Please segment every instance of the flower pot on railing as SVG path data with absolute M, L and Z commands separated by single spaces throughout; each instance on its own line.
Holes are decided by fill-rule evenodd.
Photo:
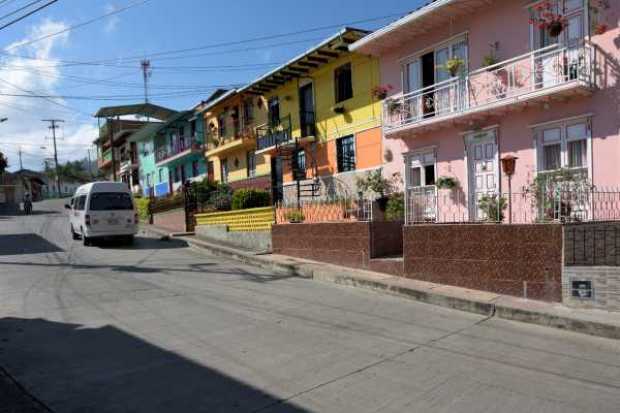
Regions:
M 564 24 L 563 22 L 559 20 L 555 20 L 555 21 L 550 22 L 547 29 L 550 36 L 553 37 L 557 37 L 561 34 L 564 29 Z
M 457 179 L 453 177 L 442 176 L 437 179 L 436 185 L 438 189 L 441 189 L 452 190 L 458 187 L 459 183 Z

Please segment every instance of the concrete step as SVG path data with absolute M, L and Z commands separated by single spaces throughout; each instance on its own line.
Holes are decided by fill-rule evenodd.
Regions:
M 376 258 L 370 259 L 369 264 L 369 270 L 375 272 L 383 273 L 400 276 L 404 275 L 404 260 L 402 256 L 397 257 L 386 257 Z

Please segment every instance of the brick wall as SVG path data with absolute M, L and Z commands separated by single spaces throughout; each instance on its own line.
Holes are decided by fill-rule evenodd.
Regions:
M 354 222 L 352 223 L 333 223 L 289 224 L 273 225 L 272 230 L 272 245 L 274 253 L 341 265 L 356 268 L 366 268 L 370 257 L 370 225 L 366 222 Z
M 620 266 L 620 222 L 608 222 L 604 223 L 593 223 L 571 224 L 565 226 L 564 231 L 564 243 L 565 265 L 570 266 Z
M 240 189 L 247 189 L 252 188 L 265 190 L 271 192 L 271 176 L 260 176 L 258 177 L 245 179 L 228 183 L 233 190 Z
M 172 232 L 186 232 L 186 228 L 185 209 L 175 209 L 165 212 L 157 213 L 153 214 L 153 225 L 158 227 L 163 228 Z
M 406 277 L 432 282 L 523 297 L 525 280 L 528 298 L 550 301 L 561 301 L 562 255 L 562 225 L 473 225 L 422 225 L 406 226 L 403 231 L 404 235 L 404 271 Z

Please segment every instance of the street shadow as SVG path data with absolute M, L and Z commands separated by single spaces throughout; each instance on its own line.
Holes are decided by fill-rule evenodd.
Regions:
M 256 411 L 303 412 L 308 411 L 226 374 L 226 365 L 210 366 L 208 360 L 199 363 L 111 326 L 91 328 L 80 325 L 36 319 L 2 318 L 0 322 L 0 363 L 22 386 L 54 411 L 93 412 L 252 412 Z M 239 368 L 233 361 L 228 361 L 233 368 Z M 175 342 L 182 342 L 181 336 Z
M 189 244 L 185 241 L 177 239 L 162 240 L 146 237 L 135 237 L 134 243 L 130 245 L 122 243 L 122 241 L 111 239 L 93 240 L 93 246 L 109 250 L 161 250 L 178 249 L 189 248 Z
M 46 253 L 63 252 L 61 248 L 38 235 L 33 233 L 29 233 L 25 234 L 16 234 L 0 235 L 0 256 L 11 255 L 16 255 L 35 254 Z

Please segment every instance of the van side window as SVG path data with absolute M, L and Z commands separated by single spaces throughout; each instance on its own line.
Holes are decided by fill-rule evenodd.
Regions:
M 79 211 L 83 211 L 85 208 L 86 200 L 86 196 L 81 196 L 76 200 L 75 205 L 76 203 L 75 209 Z

